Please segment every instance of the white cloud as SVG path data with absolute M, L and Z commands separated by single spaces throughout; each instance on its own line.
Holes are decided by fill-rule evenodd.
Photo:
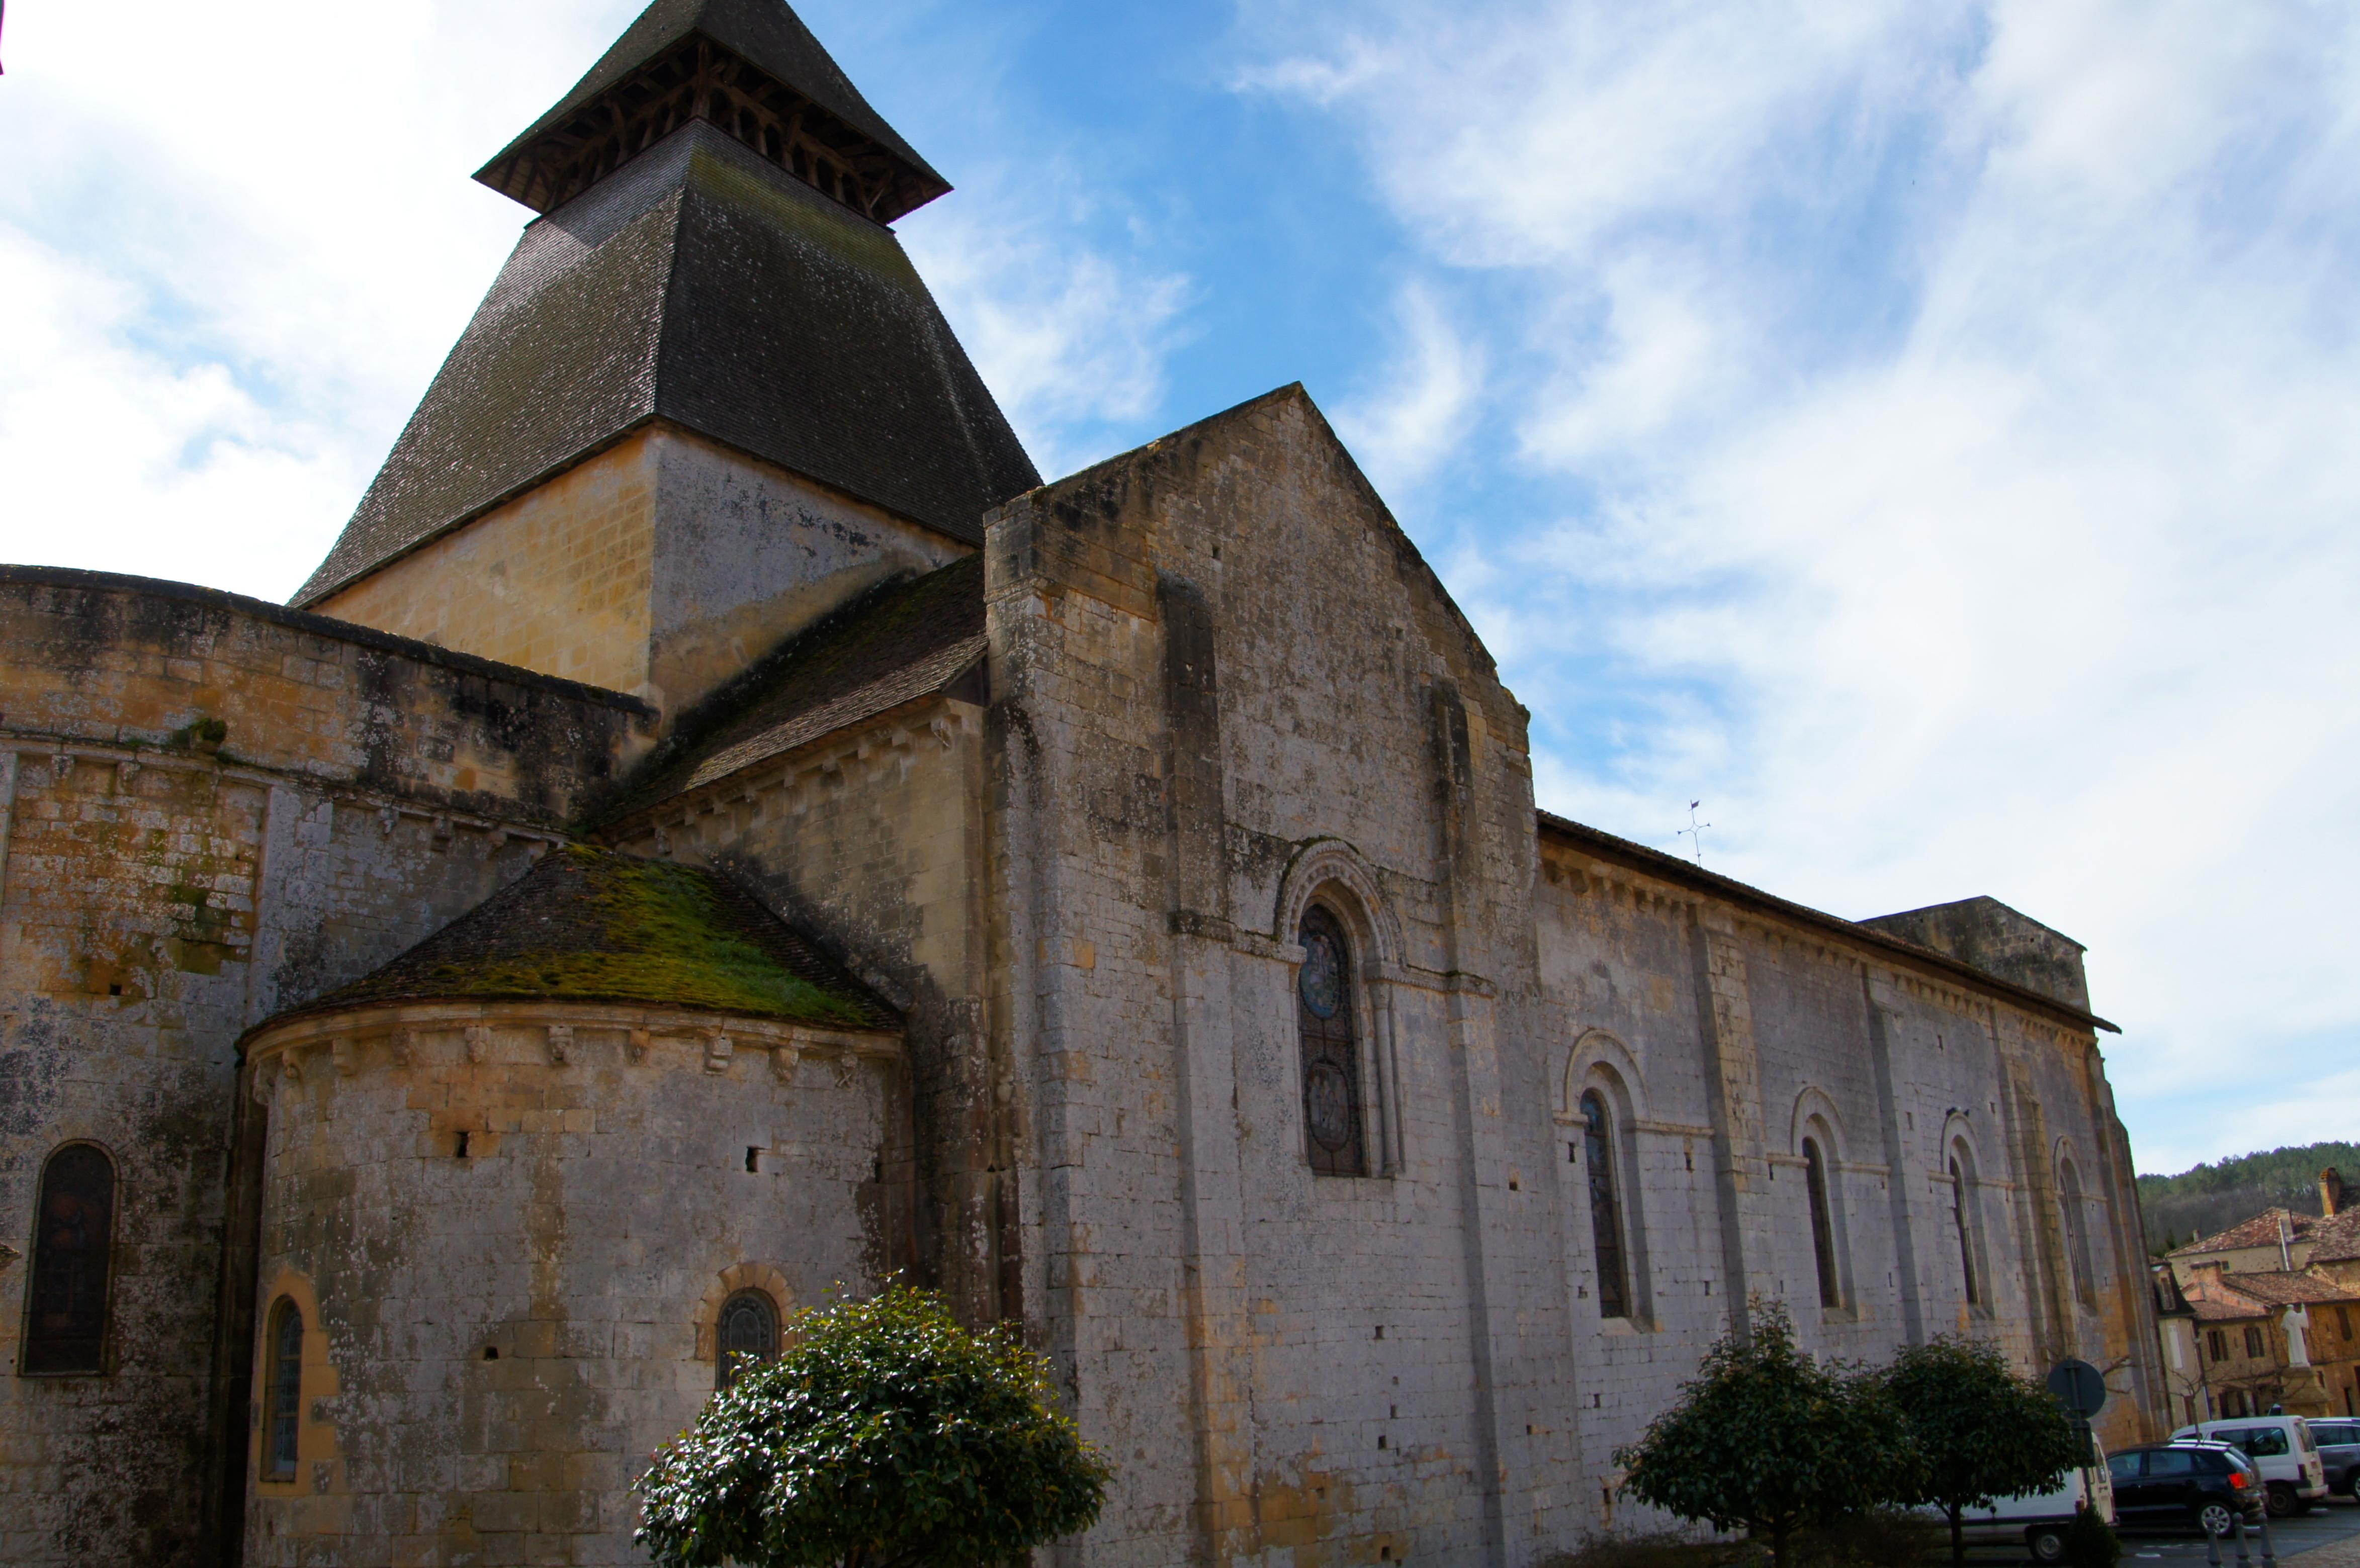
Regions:
M 266 0 L 204 5 L 128 0 L 124 5 L 21 7 L 8 18 L 6 90 L 0 93 L 0 264 L 9 268 L 10 343 L 0 358 L 0 559 L 172 575 L 275 599 L 293 591 L 324 553 L 530 214 L 466 176 L 559 97 L 640 8 L 636 0 L 523 0 L 488 8 L 444 0 L 387 11 Z M 1083 447 L 1103 421 L 1132 417 L 1155 397 L 1184 283 L 1077 233 L 1076 215 L 1027 210 L 1022 226 L 985 221 L 982 200 L 965 192 L 909 222 L 912 245 L 1044 467 Z
M 2360 786 L 2360 473 L 2346 451 L 2360 421 L 2359 20 L 2334 8 L 2219 3 L 1622 6 L 1557 0 L 1483 13 L 1406 2 L 1371 12 L 1335 42 L 1262 12 L 1270 65 L 1251 83 L 1323 104 L 1359 137 L 1378 186 L 1436 266 L 1434 288 L 1527 289 L 1530 311 L 1491 340 L 1491 415 L 1519 431 L 1511 457 L 1580 497 L 1535 526 L 1460 528 L 1513 680 L 1563 740 L 1537 761 L 1544 801 L 1668 847 L 1690 794 L 1707 795 L 1711 863 L 1789 895 L 1856 915 L 1988 891 L 2089 942 L 2097 1002 L 2132 1031 L 2109 1052 L 2133 1135 L 2178 1160 L 2315 1136 L 2272 1079 L 2330 1069 L 2360 1042 L 2360 975 L 2348 963 L 2343 886 L 2360 874 L 2360 828 L 2342 808 Z M 2222 1111 L 2223 1080 L 2251 1083 L 2252 1113 Z
M 1188 278 L 1116 252 L 1076 243 L 1076 234 L 1088 220 L 1077 201 L 1042 217 L 1046 191 L 1041 169 L 968 177 L 953 207 L 914 216 L 902 228 L 903 242 L 975 364 L 1045 477 L 1059 476 L 1110 454 L 1109 430 L 1150 414 L 1163 399 L 1165 359 L 1180 339 L 1179 316 L 1191 293 Z
M 1394 301 L 1398 343 L 1393 354 L 1355 397 L 1336 411 L 1335 421 L 1342 437 L 1381 490 L 1397 493 L 1423 483 L 1462 442 L 1475 411 L 1485 359 L 1483 343 L 1451 320 L 1431 287 L 1414 281 L 1398 289 Z

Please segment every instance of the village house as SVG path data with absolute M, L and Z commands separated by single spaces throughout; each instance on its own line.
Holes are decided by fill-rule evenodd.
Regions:
M 2351 1206 L 2340 1171 L 2331 1168 L 2321 1174 L 2322 1215 L 2274 1208 L 2169 1252 L 2158 1288 L 2168 1377 L 2176 1400 L 2196 1399 L 2210 1415 L 2231 1418 L 2278 1410 L 2305 1415 L 2360 1415 L 2360 1209 Z M 2184 1387 L 2178 1336 L 2187 1337 L 2195 1388 Z

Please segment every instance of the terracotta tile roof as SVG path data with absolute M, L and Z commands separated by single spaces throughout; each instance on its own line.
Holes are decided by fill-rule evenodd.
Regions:
M 2315 1263 L 2360 1260 L 2360 1208 L 2351 1208 L 2330 1218 L 2312 1222 L 2311 1261 Z
M 370 975 L 279 1016 L 285 1018 L 386 1003 L 480 1000 L 558 1000 L 638 1003 L 740 1017 L 779 1018 L 832 1028 L 898 1030 L 901 1022 L 892 1008 L 736 885 L 708 871 L 579 845 L 550 850 L 524 877 Z
M 2318 1217 L 2282 1208 L 2270 1208 L 2223 1231 L 2174 1249 L 2168 1256 L 2177 1258 L 2217 1251 L 2275 1247 L 2279 1239 L 2278 1223 L 2279 1215 L 2286 1215 L 2290 1223 L 2290 1240 L 2304 1239 L 2320 1222 Z
M 2316 1302 L 2360 1301 L 2360 1290 L 2341 1285 L 2322 1277 L 2300 1271 L 2275 1271 L 2222 1274 L 2221 1285 L 2256 1301 L 2273 1306 L 2307 1304 Z
M 2197 1293 L 2190 1293 L 2187 1302 L 2201 1323 L 2216 1323 L 2259 1320 L 2268 1316 L 2271 1310 L 2256 1302 L 2244 1300 L 2225 1301 Z
M 978 553 L 872 593 L 799 637 L 758 665 L 700 714 L 688 714 L 677 735 L 649 759 L 619 800 L 601 816 L 609 824 L 666 799 L 713 782 L 864 719 L 950 686 L 978 669 L 985 653 L 982 558 Z

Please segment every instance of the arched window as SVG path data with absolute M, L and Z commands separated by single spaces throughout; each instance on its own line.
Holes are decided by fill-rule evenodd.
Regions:
M 291 1481 L 296 1477 L 299 1452 L 304 1323 L 300 1308 L 291 1300 L 282 1297 L 276 1302 L 268 1321 L 264 1389 L 262 1476 L 270 1481 Z
M 1359 1176 L 1365 1171 L 1359 1059 L 1354 1031 L 1349 948 L 1339 922 L 1330 911 L 1316 904 L 1306 909 L 1297 936 L 1306 954 L 1298 975 L 1298 1020 L 1305 1112 L 1311 1167 L 1316 1173 Z
M 1974 1258 L 1974 1245 L 1968 1213 L 1968 1179 L 1955 1152 L 1949 1164 L 1949 1172 L 1953 1184 L 1953 1220 L 1960 1251 L 1966 1301 L 1972 1305 L 1980 1305 L 1982 1301 Z
M 115 1173 L 109 1156 L 93 1145 L 77 1142 L 56 1150 L 44 1167 L 38 1195 L 29 1306 L 21 1366 L 27 1375 L 93 1374 L 103 1371 L 109 1315 L 112 1224 L 115 1205 Z
M 1584 1093 L 1579 1104 L 1584 1124 L 1583 1154 L 1588 1187 L 1601 1315 L 1607 1318 L 1627 1318 L 1630 1314 L 1630 1294 L 1622 1220 L 1612 1152 L 1613 1138 L 1610 1113 L 1602 1094 L 1593 1088 Z
M 769 1296 L 759 1290 L 748 1290 L 736 1292 L 722 1304 L 716 1325 L 716 1388 L 727 1391 L 742 1373 L 778 1356 L 780 1343 L 780 1324 L 777 1308 Z
M 1803 1142 L 1811 1236 L 1815 1255 L 1819 1298 L 1822 1308 L 1836 1309 L 1843 1305 L 1828 1187 L 1826 1162 L 1818 1139 L 1807 1138 Z
M 2095 1304 L 2094 1276 L 2091 1257 L 2081 1189 L 2077 1169 L 2070 1159 L 2060 1163 L 2060 1190 L 2065 1232 L 2076 1298 L 2085 1304 Z

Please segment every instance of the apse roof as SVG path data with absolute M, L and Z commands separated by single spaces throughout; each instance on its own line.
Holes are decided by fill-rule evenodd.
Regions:
M 980 542 L 982 513 L 1039 483 L 1037 473 L 893 234 L 784 173 L 708 124 L 689 124 L 529 228 L 333 548 L 292 603 L 309 606 L 652 421 L 669 421 L 962 540 Z
M 685 715 L 677 734 L 657 752 L 605 820 L 613 822 L 661 800 L 718 780 L 869 717 L 953 685 L 978 667 L 986 653 L 982 556 L 975 553 L 922 576 L 885 585 L 803 634 L 763 660 L 700 713 Z
M 553 847 L 522 877 L 368 976 L 279 1016 L 284 1018 L 384 1004 L 443 1001 L 562 1001 L 635 1004 L 846 1029 L 898 1029 L 901 1021 L 890 1006 L 738 887 L 711 871 L 576 844 Z

